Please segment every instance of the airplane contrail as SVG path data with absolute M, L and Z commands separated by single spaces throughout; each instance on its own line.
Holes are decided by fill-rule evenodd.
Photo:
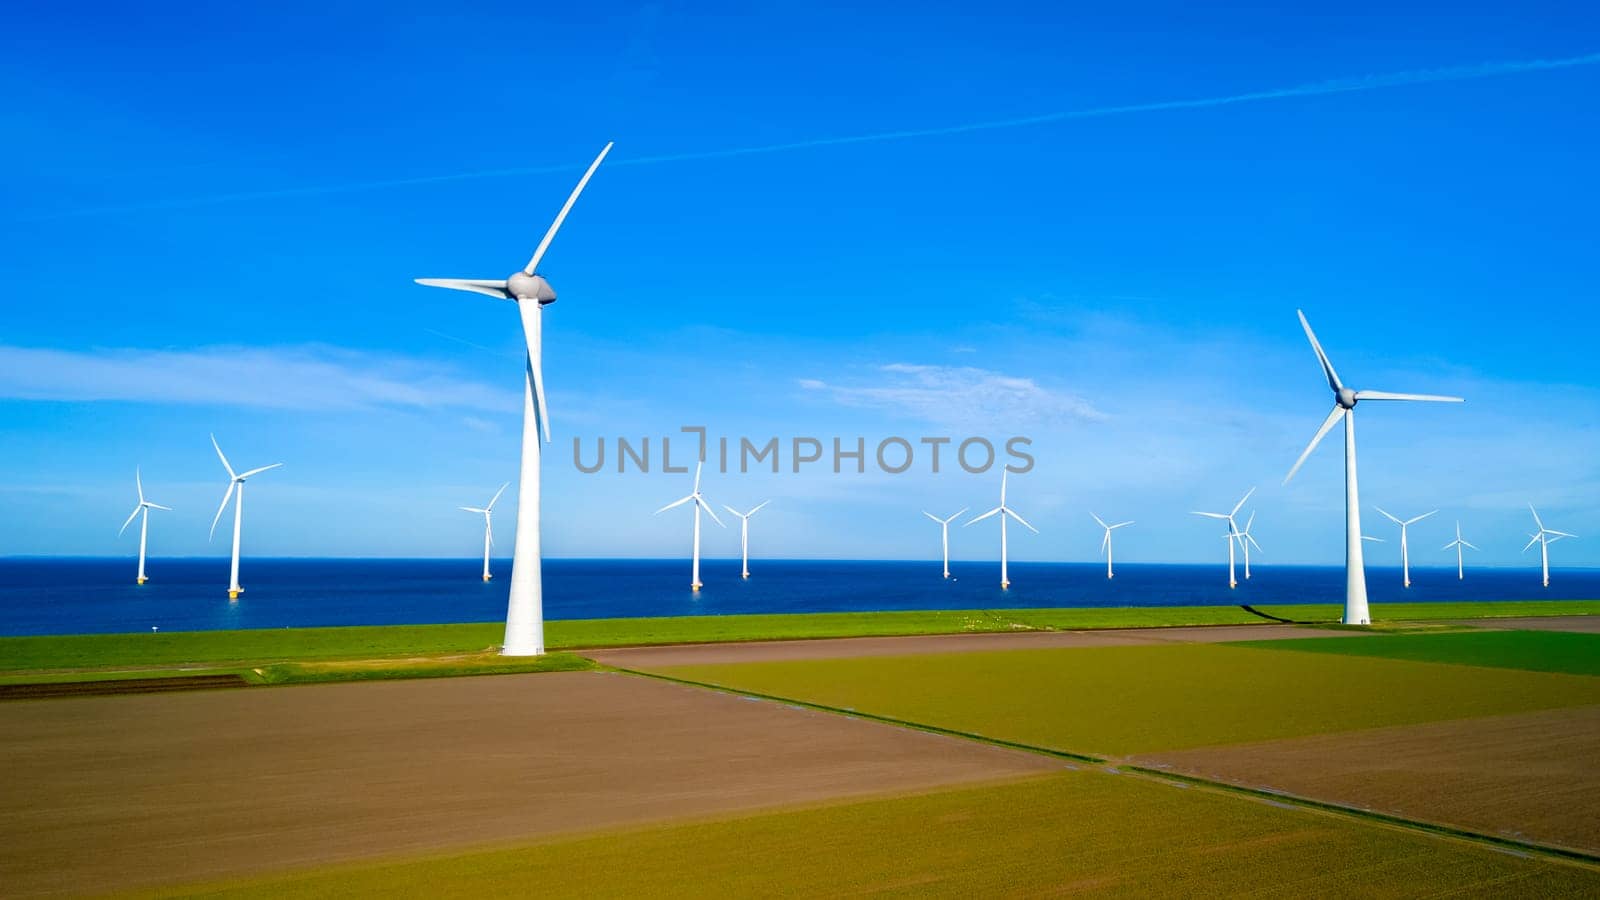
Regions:
M 628 158 L 611 158 L 609 168 L 714 159 L 1006 129 L 1077 120 L 1144 113 L 1217 107 L 1284 99 L 1362 92 L 1411 85 L 1471 80 L 1600 64 L 1600 52 L 1548 59 L 1502 61 L 1450 67 L 1413 70 L 1331 80 L 1221 96 L 1150 102 L 1041 113 L 1022 117 L 941 126 L 819 138 L 780 143 Z M 243 201 L 325 195 L 468 180 L 548 174 L 580 170 L 582 165 L 564 164 L 544 166 L 491 169 L 341 184 L 227 193 L 119 206 L 105 206 L 42 214 L 16 221 L 31 221 L 194 207 Z

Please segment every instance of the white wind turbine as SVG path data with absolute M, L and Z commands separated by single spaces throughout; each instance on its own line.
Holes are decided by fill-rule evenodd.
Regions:
M 1530 503 L 1530 511 L 1533 515 L 1538 529 L 1524 549 L 1524 553 L 1536 543 L 1540 544 L 1541 552 L 1543 579 L 1543 587 L 1549 587 L 1549 568 L 1548 545 L 1564 538 L 1575 538 L 1576 535 L 1545 528 L 1535 509 Z
M 1458 562 L 1458 580 L 1464 580 L 1464 567 L 1463 548 L 1480 549 L 1462 538 L 1459 520 L 1456 524 L 1456 539 L 1441 548 L 1447 550 L 1453 548 L 1457 550 Z
M 1009 587 L 1008 566 L 1007 517 L 1013 518 L 1020 524 L 1037 534 L 1039 532 L 1006 504 L 1006 490 L 1008 470 L 1003 469 L 999 506 L 978 516 L 965 524 L 969 526 L 990 517 L 999 515 L 1001 528 L 1000 585 L 1004 589 Z
M 1227 525 L 1229 577 L 1229 583 L 1230 589 L 1238 587 L 1235 566 L 1235 543 L 1238 542 L 1240 533 L 1234 518 L 1256 489 L 1253 486 L 1228 513 L 1203 512 L 1195 511 L 1194 515 L 1226 521 Z
M 1105 557 L 1107 565 L 1107 580 L 1114 578 L 1113 565 L 1112 540 L 1112 531 L 1134 524 L 1133 520 L 1112 524 L 1108 524 L 1091 511 L 1091 516 L 1104 530 L 1104 535 L 1100 549 L 1101 553 Z
M 700 557 L 701 529 L 700 514 L 702 510 L 713 519 L 719 527 L 724 527 L 700 492 L 701 471 L 703 466 L 703 462 L 697 463 L 693 491 L 688 495 L 657 510 L 657 514 L 692 501 L 694 510 L 692 565 L 692 590 L 699 591 L 703 585 L 700 580 Z
M 748 539 L 749 521 L 752 516 L 771 501 L 766 500 L 744 513 L 741 513 L 729 506 L 725 505 L 726 509 L 741 520 L 741 544 L 742 566 L 741 578 L 749 579 L 748 562 Z
M 211 439 L 216 451 L 230 477 L 230 483 L 214 519 L 210 534 L 214 539 L 214 531 L 229 501 L 236 493 L 230 581 L 228 592 L 230 599 L 236 599 L 242 591 L 239 580 L 240 543 L 242 516 L 243 491 L 245 482 L 249 477 L 283 466 L 281 462 L 239 473 L 235 472 L 212 434 Z
M 1297 311 L 1304 330 L 1318 358 L 1328 384 L 1335 395 L 1335 406 L 1283 481 L 1286 486 L 1327 433 L 1342 419 L 1345 427 L 1346 535 L 1346 603 L 1342 621 L 1347 624 L 1370 624 L 1360 527 L 1354 416 L 1354 408 L 1360 400 L 1398 400 L 1440 402 L 1464 402 L 1458 397 L 1352 390 L 1343 384 L 1311 328 L 1303 312 Z
M 485 583 L 491 581 L 490 562 L 490 554 L 492 546 L 492 511 L 495 504 L 508 486 L 509 482 L 503 484 L 486 506 L 482 508 L 466 507 L 458 507 L 464 511 L 483 514 L 485 523 L 484 556 L 482 579 Z
M 524 268 L 502 280 L 458 279 L 415 279 L 418 284 L 477 293 L 517 303 L 527 349 L 525 372 L 524 411 L 517 522 L 503 655 L 538 655 L 544 653 L 540 532 L 540 479 L 541 441 L 551 440 L 542 372 L 542 307 L 556 300 L 556 292 L 536 269 L 573 205 L 613 144 L 607 144 L 582 176 Z
M 148 501 L 142 491 L 142 482 L 139 469 L 136 466 L 136 488 L 138 492 L 138 504 L 118 532 L 119 538 L 135 518 L 143 514 L 143 519 L 141 523 L 138 568 L 136 584 L 142 585 L 148 580 L 145 573 L 146 550 L 148 526 L 148 513 L 150 509 L 157 509 L 171 511 L 171 508 Z
M 950 578 L 949 565 L 949 552 L 948 527 L 951 522 L 967 511 L 968 507 L 963 507 L 961 510 L 947 518 L 941 519 L 926 511 L 922 511 L 924 515 L 941 526 L 943 557 L 943 577 L 946 579 Z
M 1252 511 L 1245 525 L 1238 535 L 1238 541 L 1243 551 L 1244 575 L 1245 580 L 1251 580 L 1251 567 L 1250 563 L 1251 547 L 1254 546 L 1256 550 L 1261 551 L 1261 547 L 1255 540 L 1252 533 L 1253 523 L 1256 513 Z
M 1376 510 L 1391 521 L 1401 527 L 1400 546 L 1402 557 L 1403 579 L 1403 587 L 1408 588 L 1412 585 L 1409 576 L 1409 558 L 1407 532 L 1409 526 L 1436 514 L 1437 510 L 1403 521 L 1375 505 Z

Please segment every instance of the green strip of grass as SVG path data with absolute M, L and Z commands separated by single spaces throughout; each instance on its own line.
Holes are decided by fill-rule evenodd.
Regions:
M 553 649 L 733 641 L 957 633 L 1264 623 L 1261 619 L 1233 606 L 937 611 L 671 617 L 551 621 L 547 625 L 547 644 Z M 464 624 L 12 637 L 0 638 L 0 671 L 212 664 L 253 666 L 274 662 L 355 659 L 491 652 L 504 637 L 501 623 Z M 1385 619 L 1429 620 L 1506 616 L 1600 614 L 1600 601 L 1530 601 L 1487 603 L 1396 604 L 1374 609 Z M 1336 618 L 1340 610 L 1331 604 L 1271 607 L 1272 613 L 1308 620 Z
M 1283 650 L 1371 657 L 1600 676 L 1600 634 L 1530 631 L 1466 631 L 1435 634 L 1413 634 L 1239 642 L 1230 645 L 1272 650 Z
M 1083 771 L 1013 783 L 610 833 L 500 850 L 320 870 L 253 881 L 161 891 L 161 896 L 309 897 L 410 896 L 425 887 L 430 896 L 490 897 L 527 895 L 531 886 L 564 885 L 587 896 L 834 896 L 863 894 L 907 896 L 1004 896 L 1079 893 L 1122 896 L 1377 896 L 1465 894 L 1592 897 L 1600 876 L 1589 868 L 1499 853 L 1486 848 L 1217 793 L 1101 771 Z

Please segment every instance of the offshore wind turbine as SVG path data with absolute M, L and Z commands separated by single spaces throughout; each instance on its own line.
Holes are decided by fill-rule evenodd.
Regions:
M 949 549 L 948 528 L 950 523 L 967 511 L 968 507 L 964 507 L 948 518 L 942 519 L 926 511 L 922 511 L 924 515 L 941 526 L 943 557 L 943 578 L 950 579 L 949 565 Z
M 1538 529 L 1524 549 L 1524 553 L 1536 543 L 1540 544 L 1543 576 L 1543 586 L 1547 588 L 1549 584 L 1549 568 L 1548 545 L 1564 538 L 1575 538 L 1576 535 L 1545 528 L 1534 507 L 1530 503 L 1529 508 L 1533 515 Z
M 1003 469 L 999 506 L 978 516 L 965 524 L 969 526 L 992 516 L 1000 515 L 1001 536 L 1000 583 L 1003 589 L 1008 588 L 1010 583 L 1008 578 L 1007 517 L 1013 518 L 1020 524 L 1037 534 L 1039 532 L 1006 504 L 1006 490 L 1008 470 Z
M 541 440 L 549 442 L 550 433 L 542 371 L 542 307 L 557 300 L 555 291 L 536 269 L 577 199 L 613 145 L 608 143 L 587 169 L 550 226 L 525 267 L 502 280 L 462 279 L 414 279 L 418 284 L 481 294 L 514 302 L 518 308 L 527 350 L 524 381 L 524 412 L 517 519 L 503 656 L 539 655 L 544 653 L 540 532 L 540 482 Z
M 1403 578 L 1403 587 L 1408 588 L 1412 585 L 1409 576 L 1409 560 L 1407 530 L 1409 526 L 1436 514 L 1437 510 L 1403 521 L 1379 507 L 1374 506 L 1376 510 L 1391 521 L 1401 527 L 1400 546 L 1402 558 Z
M 1441 548 L 1447 550 L 1453 548 L 1457 550 L 1458 562 L 1458 580 L 1464 580 L 1464 569 L 1463 548 L 1478 550 L 1476 546 L 1464 540 L 1462 536 L 1459 521 L 1456 522 L 1456 539 Z
M 243 590 L 239 583 L 240 539 L 241 535 L 243 492 L 246 480 L 253 476 L 275 468 L 282 467 L 283 463 L 276 463 L 240 473 L 236 473 L 220 448 L 213 434 L 211 440 L 222 463 L 230 476 L 230 483 L 214 519 L 210 534 L 214 539 L 214 531 L 231 497 L 235 499 L 235 508 L 230 581 L 228 593 L 230 599 L 236 599 Z
M 171 511 L 171 508 L 148 501 L 143 493 L 141 475 L 136 465 L 136 487 L 138 494 L 138 503 L 118 533 L 119 538 L 135 518 L 143 514 L 143 519 L 141 523 L 138 565 L 136 584 L 142 585 L 148 580 L 146 576 L 146 550 L 148 526 L 148 513 L 150 509 L 157 509 Z
M 485 523 L 484 556 L 482 578 L 483 582 L 489 582 L 492 578 L 490 570 L 490 552 L 493 544 L 492 539 L 492 525 L 491 516 L 495 504 L 508 486 L 509 482 L 503 484 L 486 506 L 481 508 L 467 507 L 458 507 L 464 511 L 483 514 Z
M 1112 531 L 1134 524 L 1133 520 L 1112 524 L 1108 524 L 1091 511 L 1090 516 L 1104 529 L 1104 535 L 1100 549 L 1101 553 L 1105 557 L 1107 565 L 1107 572 L 1106 576 L 1108 580 L 1114 578 L 1112 552 Z
M 1458 397 L 1385 392 L 1368 390 L 1356 391 L 1344 386 L 1301 310 L 1297 312 L 1302 326 L 1317 356 L 1327 382 L 1335 397 L 1335 406 L 1285 478 L 1286 485 L 1325 436 L 1342 419 L 1344 424 L 1346 501 L 1346 602 L 1342 621 L 1346 624 L 1370 624 L 1359 513 L 1354 410 L 1360 400 L 1424 401 L 1429 402 L 1464 402 Z
M 1252 533 L 1253 522 L 1257 512 L 1252 511 L 1245 525 L 1238 535 L 1238 540 L 1243 552 L 1244 574 L 1245 580 L 1251 580 L 1250 554 L 1252 545 L 1259 551 L 1263 550 L 1255 540 Z
M 1227 522 L 1228 552 L 1228 565 L 1229 585 L 1230 589 L 1237 588 L 1237 582 L 1235 564 L 1235 544 L 1239 538 L 1239 531 L 1235 517 L 1243 506 L 1253 494 L 1255 488 L 1251 487 L 1228 513 L 1203 512 L 1195 511 L 1194 515 L 1221 520 Z
M 703 585 L 700 580 L 700 559 L 701 529 L 700 514 L 702 510 L 713 519 L 719 527 L 724 527 L 702 495 L 700 489 L 701 472 L 704 462 L 699 462 L 696 468 L 693 490 L 690 494 L 657 510 L 656 514 L 692 501 L 694 510 L 693 531 L 692 574 L 691 589 L 698 592 Z
M 744 513 L 740 513 L 730 506 L 725 505 L 726 509 L 741 520 L 741 545 L 742 567 L 741 578 L 749 579 L 748 562 L 748 541 L 749 519 L 760 509 L 772 501 L 766 500 Z

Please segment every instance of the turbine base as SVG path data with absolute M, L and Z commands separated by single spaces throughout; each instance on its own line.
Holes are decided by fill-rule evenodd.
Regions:
M 485 582 L 489 582 L 493 579 L 491 575 L 483 575 L 481 579 Z
M 228 596 L 230 600 L 234 600 L 238 598 L 241 593 L 243 593 L 243 588 L 238 589 L 230 589 L 228 592 Z
M 141 585 L 145 584 L 149 580 L 144 576 L 138 576 L 136 580 L 136 584 Z
M 746 572 L 747 573 L 742 573 L 741 578 L 744 579 L 749 579 L 750 575 Z
M 697 582 L 691 584 L 691 590 L 697 592 L 701 589 L 703 585 Z

